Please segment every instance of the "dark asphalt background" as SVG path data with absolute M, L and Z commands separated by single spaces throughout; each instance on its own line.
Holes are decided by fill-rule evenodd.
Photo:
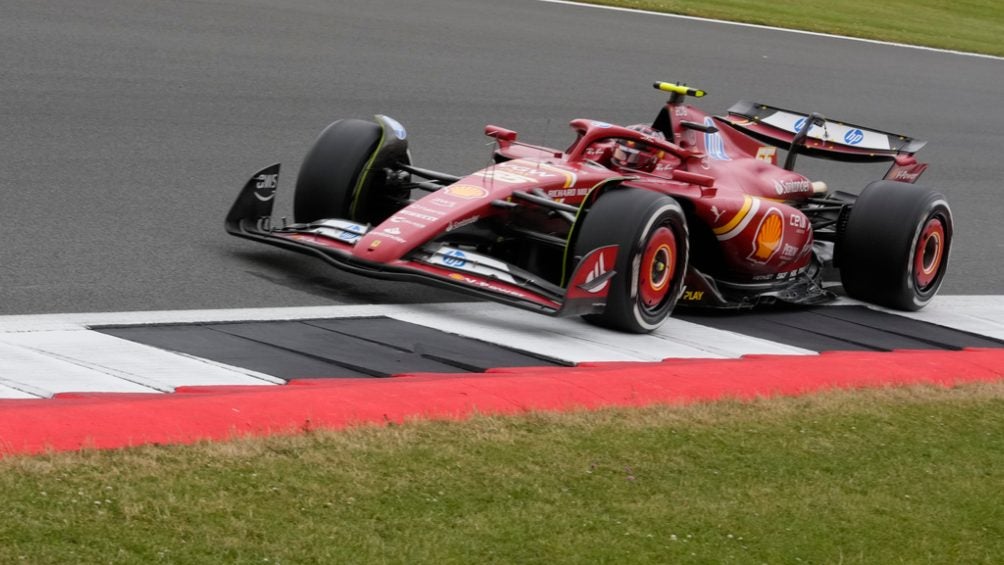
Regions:
M 947 193 L 958 225 L 951 270 L 942 292 L 957 294 L 1004 294 L 1004 233 L 998 217 L 1004 208 L 1004 61 L 749 28 L 522 0 L 426 0 L 416 3 L 385 0 L 319 0 L 141 1 L 3 0 L 0 16 L 0 238 L 0 314 L 249 307 L 458 300 L 460 295 L 409 284 L 380 282 L 337 272 L 316 261 L 227 236 L 221 219 L 246 178 L 260 167 L 279 161 L 285 165 L 276 212 L 290 214 L 295 171 L 319 131 L 333 119 L 386 113 L 409 128 L 415 164 L 459 173 L 487 164 L 490 150 L 481 132 L 485 122 L 515 128 L 527 141 L 563 146 L 571 139 L 566 122 L 580 116 L 625 123 L 651 121 L 665 97 L 649 86 L 655 80 L 683 81 L 710 91 L 702 106 L 721 112 L 741 97 L 907 134 L 931 141 L 920 156 L 932 165 L 922 181 Z M 816 164 L 806 169 L 834 187 L 858 190 L 882 170 Z

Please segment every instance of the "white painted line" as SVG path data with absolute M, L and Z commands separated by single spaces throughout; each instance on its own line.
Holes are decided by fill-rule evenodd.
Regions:
M 865 306 L 871 309 L 928 323 L 1000 340 L 1004 340 L 1004 295 L 937 295 L 927 306 L 916 312 L 907 312 L 885 308 L 844 297 L 829 305 L 833 306 Z
M 937 296 L 922 310 L 915 312 L 899 312 L 888 310 L 884 311 L 913 319 L 997 339 L 1004 340 L 1004 302 L 999 297 L 989 296 Z
M 750 28 L 837 39 L 881 45 L 898 47 L 963 56 L 981 58 L 1004 61 L 1004 57 L 986 54 L 952 50 L 893 42 L 808 31 L 741 22 L 706 18 L 638 9 L 590 4 L 565 0 L 538 0 L 539 2 L 620 12 L 632 13 L 677 19 L 703 22 Z
M 107 374 L 93 368 L 84 366 L 30 349 L 8 343 L 0 340 L 0 382 L 7 387 L 35 397 L 48 397 L 58 392 L 156 392 L 154 389 Z M 12 398 L 4 394 L 2 398 Z
M 550 358 L 573 362 L 592 361 L 656 361 L 661 358 L 654 352 L 638 351 L 643 342 L 651 344 L 656 338 L 649 336 L 620 336 L 612 335 L 605 339 L 601 329 L 584 333 L 575 331 L 572 321 L 547 318 L 538 321 L 536 316 L 520 312 L 503 311 L 497 318 L 490 316 L 488 310 L 478 303 L 471 303 L 450 313 L 444 309 L 430 308 L 416 308 L 409 312 L 394 313 L 392 318 L 487 342 L 505 345 L 516 349 L 545 355 Z M 625 347 L 624 337 L 635 338 L 636 342 L 633 347 Z M 699 351 L 688 350 L 691 357 L 708 357 Z
M 79 329 L 37 332 L 10 333 L 0 336 L 0 345 L 9 348 L 4 352 L 23 359 L 26 363 L 4 379 L 47 392 L 46 396 L 59 392 L 78 392 L 102 390 L 118 392 L 172 392 L 178 386 L 239 385 L 268 385 L 285 383 L 282 379 L 162 350 L 97 332 Z M 35 370 L 36 364 L 51 368 L 41 379 Z
M 735 358 L 745 354 L 817 354 L 812 351 L 672 319 L 654 333 L 646 335 L 627 334 L 595 327 L 577 318 L 556 318 L 534 315 L 499 304 L 472 303 L 418 305 L 392 314 L 393 318 L 480 340 L 572 362 L 599 361 L 657 361 L 667 358 Z
M 41 395 L 35 394 L 30 394 L 21 390 L 5 385 L 7 384 L 0 383 L 0 399 L 34 399 L 45 398 Z
M 652 334 L 667 340 L 682 343 L 687 343 L 724 358 L 734 358 L 750 354 L 791 355 L 817 355 L 817 352 L 785 344 L 714 328 L 680 320 L 671 319 L 668 323 Z

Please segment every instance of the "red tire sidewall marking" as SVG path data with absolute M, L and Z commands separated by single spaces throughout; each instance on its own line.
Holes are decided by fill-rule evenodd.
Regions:
M 666 300 L 674 276 L 677 256 L 677 241 L 671 229 L 665 226 L 659 226 L 648 239 L 645 247 L 639 272 L 639 293 L 642 305 L 647 309 L 657 308 Z M 660 262 L 664 265 L 662 269 L 656 267 Z
M 921 231 L 914 252 L 914 278 L 917 289 L 923 291 L 930 287 L 937 279 L 944 258 L 945 242 L 945 227 L 940 217 L 933 217 L 928 219 Z

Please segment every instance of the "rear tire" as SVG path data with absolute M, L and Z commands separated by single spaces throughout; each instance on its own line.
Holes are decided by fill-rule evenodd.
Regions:
M 671 313 L 682 292 L 688 261 L 689 245 L 686 218 L 678 202 L 668 196 L 642 189 L 615 189 L 602 195 L 588 212 L 575 245 L 575 255 L 580 257 L 599 247 L 614 245 L 619 247 L 605 309 L 602 313 L 582 316 L 590 323 L 631 333 L 648 333 L 658 328 Z
M 294 200 L 294 221 L 305 223 L 328 218 L 340 218 L 366 222 L 365 219 L 352 217 L 352 207 L 361 174 L 376 150 L 382 137 L 382 129 L 377 123 L 357 119 L 344 119 L 333 122 L 322 132 L 305 158 L 297 179 Z
M 915 311 L 925 306 L 936 295 L 946 273 L 953 232 L 952 216 L 945 197 L 934 190 L 900 182 L 878 181 L 868 185 L 855 202 L 836 250 L 842 282 L 846 293 L 853 298 L 900 310 Z

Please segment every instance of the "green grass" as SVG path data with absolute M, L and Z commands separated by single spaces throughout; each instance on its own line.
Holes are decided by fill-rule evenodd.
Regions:
M 763 1 L 736 0 L 583 0 L 592 3 L 751 23 L 964 51 L 1004 56 L 1004 3 L 997 0 L 963 0 L 948 2 L 937 0 L 783 0 Z
M 1002 563 L 1004 553 L 1004 382 L 951 389 L 918 388 L 832 393 L 799 398 L 556 415 L 534 414 L 510 418 L 480 417 L 468 422 L 428 422 L 213 444 L 61 454 L 0 460 L 0 563 L 894 563 Z

